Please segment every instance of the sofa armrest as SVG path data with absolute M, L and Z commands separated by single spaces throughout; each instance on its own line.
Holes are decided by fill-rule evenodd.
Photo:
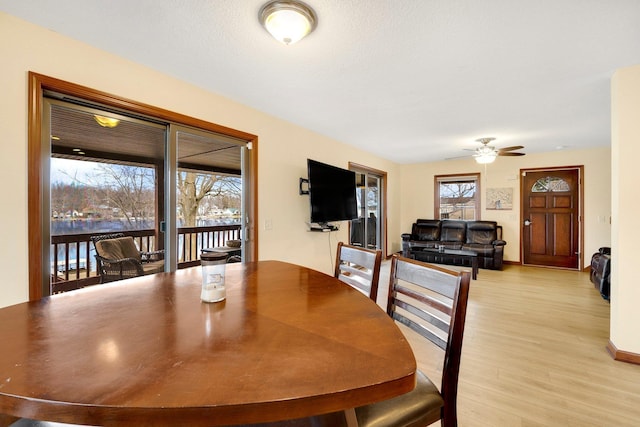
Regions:
M 505 244 L 506 246 L 506 241 L 498 239 L 493 242 L 494 253 L 492 261 L 493 265 L 492 269 L 501 270 L 503 265 L 504 249 Z
M 159 250 L 155 251 L 144 251 L 140 252 L 141 256 L 141 260 L 143 263 L 164 260 L 164 250 Z
M 412 235 L 409 233 L 404 233 L 401 235 L 402 239 L 402 255 L 405 257 L 410 257 L 411 247 L 411 239 Z

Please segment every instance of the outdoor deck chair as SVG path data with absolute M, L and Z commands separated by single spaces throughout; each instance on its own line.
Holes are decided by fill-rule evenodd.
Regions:
M 164 271 L 164 251 L 142 252 L 137 248 L 133 239 L 131 236 L 127 236 L 123 233 L 113 233 L 111 234 L 97 235 L 90 238 L 94 244 L 96 252 L 97 269 L 100 276 L 101 283 L 105 283 Z

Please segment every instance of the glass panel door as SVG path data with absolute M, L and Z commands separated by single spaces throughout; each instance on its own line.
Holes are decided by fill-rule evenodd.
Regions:
M 357 197 L 358 218 L 351 221 L 350 238 L 350 243 L 356 246 L 360 246 L 372 249 L 382 249 L 382 206 L 381 189 L 382 177 L 367 171 L 356 171 L 357 187 L 356 193 Z
M 229 262 L 242 261 L 245 243 L 243 237 L 243 152 L 247 142 L 227 136 L 181 126 L 173 125 L 171 135 L 175 135 L 176 144 L 177 169 L 175 173 L 175 219 L 177 231 L 176 240 L 176 261 L 179 268 L 199 264 L 201 251 L 210 251 L 226 253 Z
M 166 126 L 106 111 L 47 98 L 45 105 L 43 133 L 47 132 L 49 160 L 48 164 L 49 198 L 44 205 L 51 211 L 43 229 L 49 242 L 44 258 L 48 267 L 48 294 L 71 290 L 105 281 L 96 256 L 96 250 L 91 238 L 114 233 L 122 233 L 133 238 L 137 251 L 144 254 L 163 250 L 164 244 L 159 225 L 163 217 L 162 190 L 156 183 L 162 182 Z M 164 269 L 161 257 L 153 267 L 160 271 Z M 138 268 L 131 263 L 130 268 L 135 272 Z M 119 265 L 113 264 L 113 269 L 120 269 Z

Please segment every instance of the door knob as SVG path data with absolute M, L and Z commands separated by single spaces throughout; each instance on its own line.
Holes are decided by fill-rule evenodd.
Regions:
M 527 218 L 524 222 L 525 227 L 526 226 L 529 226 L 532 222 L 528 219 Z

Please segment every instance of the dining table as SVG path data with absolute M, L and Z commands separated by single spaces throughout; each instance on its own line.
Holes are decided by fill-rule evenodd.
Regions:
M 215 426 L 275 422 L 343 412 L 350 426 L 354 424 L 354 408 L 394 397 L 413 390 L 416 379 L 416 361 L 410 345 L 396 324 L 376 303 L 334 277 L 310 268 L 282 261 L 268 260 L 225 265 L 226 299 L 215 303 L 201 302 L 202 273 L 199 266 L 93 286 L 0 308 L 0 413 L 7 419 L 21 418 L 87 425 Z

